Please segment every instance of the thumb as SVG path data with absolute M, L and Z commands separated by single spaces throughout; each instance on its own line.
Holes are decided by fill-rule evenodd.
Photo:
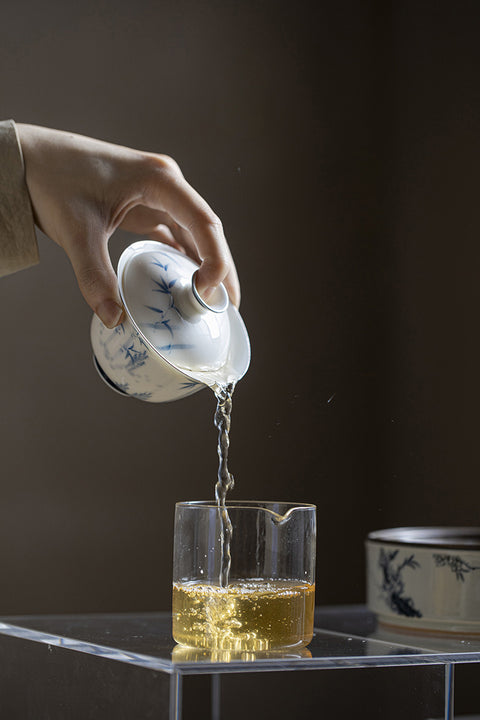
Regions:
M 86 302 L 108 328 L 115 328 L 124 318 L 124 311 L 118 289 L 117 278 L 112 266 L 108 251 L 108 237 L 98 238 L 81 239 L 83 240 L 65 249 L 70 259 L 81 292 Z

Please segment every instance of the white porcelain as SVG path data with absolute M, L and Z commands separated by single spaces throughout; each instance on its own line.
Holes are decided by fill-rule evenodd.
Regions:
M 194 393 L 206 386 L 214 387 L 239 380 L 247 371 L 250 360 L 250 346 L 247 332 L 238 310 L 230 303 L 225 287 L 221 284 L 207 305 L 196 291 L 194 277 L 199 265 L 176 250 L 159 242 L 143 240 L 134 243 L 125 250 L 119 261 L 117 273 L 120 293 L 127 315 L 126 322 L 112 330 L 106 328 L 96 315 L 91 322 L 91 339 L 96 367 L 105 382 L 118 392 L 150 402 L 164 402 L 182 398 Z
M 393 528 L 370 533 L 366 542 L 367 572 L 367 603 L 382 624 L 412 630 L 455 633 L 480 634 L 480 528 L 470 527 L 413 527 L 409 528 Z

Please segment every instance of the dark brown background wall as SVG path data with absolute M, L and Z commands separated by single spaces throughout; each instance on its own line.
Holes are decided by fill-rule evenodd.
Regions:
M 69 130 L 176 157 L 189 181 L 205 196 L 223 220 L 243 284 L 242 312 L 252 340 L 252 366 L 235 395 L 231 458 L 236 484 L 232 498 L 305 500 L 318 504 L 318 604 L 364 601 L 363 541 L 368 531 L 397 524 L 478 524 L 480 493 L 477 446 L 480 350 L 478 336 L 480 137 L 478 6 L 475 2 L 336 2 L 175 1 L 25 2 L 3 0 L 0 28 L 0 116 Z M 89 344 L 90 312 L 79 295 L 66 256 L 48 238 L 40 237 L 41 265 L 0 282 L 0 474 L 0 613 L 156 609 L 169 609 L 174 502 L 213 497 L 216 468 L 216 440 L 212 420 L 214 403 L 209 391 L 164 407 L 125 399 L 109 391 L 95 375 Z M 115 262 L 130 238 L 121 234 L 110 242 Z

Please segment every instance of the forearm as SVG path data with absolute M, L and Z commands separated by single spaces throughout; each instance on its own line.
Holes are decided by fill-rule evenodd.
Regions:
M 24 165 L 20 146 L 14 122 L 9 120 L 0 122 L 0 276 L 12 273 L 38 263 L 38 249 L 35 235 L 33 213 L 25 179 Z

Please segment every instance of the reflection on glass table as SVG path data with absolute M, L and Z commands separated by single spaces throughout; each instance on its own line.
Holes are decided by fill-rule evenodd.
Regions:
M 378 627 L 372 613 L 361 605 L 329 608 L 317 608 L 315 615 L 315 635 L 307 648 L 292 648 L 285 651 L 256 653 L 210 652 L 176 645 L 171 636 L 171 614 L 167 613 L 67 615 L 59 616 L 23 616 L 4 618 L 0 620 L 0 634 L 69 649 L 172 674 L 189 674 L 270 671 L 333 668 L 347 668 L 480 662 L 480 638 L 459 638 L 407 634 L 387 628 Z
M 65 707 L 69 708 L 69 720 L 117 720 L 154 717 L 158 720 L 199 720 L 242 719 L 247 715 L 254 717 L 272 717 L 315 716 L 320 706 L 326 717 L 350 720 L 361 706 L 368 710 L 369 720 L 424 720 L 430 718 L 452 720 L 454 701 L 454 667 L 459 666 L 468 671 L 480 668 L 480 638 L 458 638 L 408 635 L 377 626 L 374 616 L 363 606 L 315 608 L 315 635 L 308 646 L 277 651 L 249 652 L 212 652 L 176 645 L 171 636 L 171 613 L 105 614 L 7 617 L 0 619 L 0 695 L 2 699 L 2 717 L 65 720 Z M 479 711 L 476 691 L 474 700 L 467 709 L 470 713 Z M 256 697 L 255 714 L 251 715 L 251 697 Z M 479 680 L 474 678 L 469 687 L 475 691 Z M 332 669 L 331 673 L 303 671 Z M 283 672 L 279 686 L 278 672 Z

